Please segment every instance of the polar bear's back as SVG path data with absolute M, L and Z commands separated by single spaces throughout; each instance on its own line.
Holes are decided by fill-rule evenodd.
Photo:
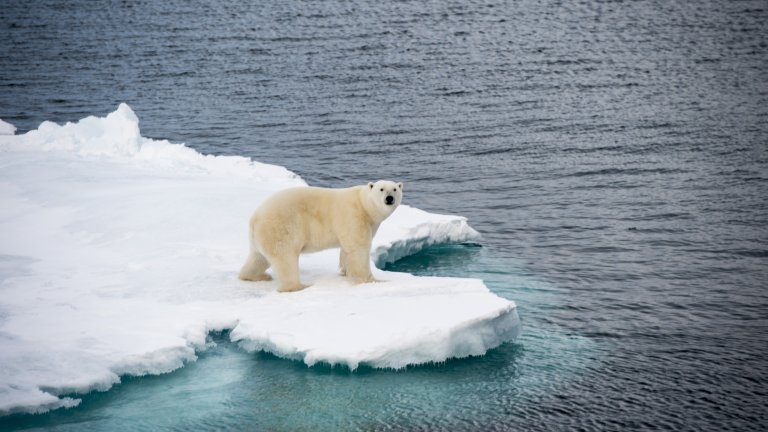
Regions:
M 273 245 L 282 244 L 287 247 L 292 244 L 304 251 L 313 251 L 338 246 L 337 229 L 346 225 L 350 219 L 358 219 L 362 216 L 356 213 L 363 211 L 359 201 L 360 186 L 350 188 L 338 189 L 311 187 L 303 187 L 287 189 L 276 193 L 262 203 L 251 219 L 252 240 L 262 249 L 269 244 Z
M 357 201 L 358 193 L 360 186 L 340 189 L 313 187 L 300 187 L 285 189 L 274 194 L 264 201 L 257 210 L 256 213 L 267 217 L 275 215 L 289 216 L 298 212 L 309 212 L 314 214 L 321 213 L 338 205 L 348 205 L 352 202 Z

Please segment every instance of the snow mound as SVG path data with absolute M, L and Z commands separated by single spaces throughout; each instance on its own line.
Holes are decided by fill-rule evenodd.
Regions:
M 355 368 L 361 365 L 390 368 L 480 354 L 517 336 L 520 326 L 514 303 L 494 295 L 478 279 L 426 278 L 374 269 L 374 276 L 383 282 L 354 286 L 337 274 L 338 250 L 301 256 L 302 281 L 314 285 L 299 293 L 277 294 L 275 282 L 253 283 L 237 280 L 237 273 L 247 253 L 247 220 L 261 201 L 279 189 L 306 185 L 299 177 L 284 168 L 255 162 L 247 158 L 205 156 L 183 145 L 141 137 L 137 116 L 123 103 L 114 113 L 60 126 L 49 122 L 23 135 L 0 134 L 0 392 L 0 415 L 76 406 L 80 401 L 70 395 L 110 389 L 122 376 L 168 373 L 196 359 L 196 352 L 205 349 L 209 332 L 231 329 L 230 336 L 248 350 L 263 350 L 312 365 L 321 362 Z M 479 237 L 463 217 L 434 215 L 404 205 L 379 227 L 371 257 L 379 266 L 434 243 L 475 241 Z
M 14 135 L 16 130 L 15 126 L 6 122 L 1 119 L 0 120 L 0 135 Z

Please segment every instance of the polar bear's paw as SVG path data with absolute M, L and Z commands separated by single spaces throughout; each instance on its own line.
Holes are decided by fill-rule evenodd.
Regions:
M 260 275 L 242 275 L 241 274 L 240 279 L 248 281 L 259 282 L 264 282 L 273 280 L 273 277 L 268 274 L 262 274 Z
M 278 292 L 293 292 L 300 291 L 310 286 L 305 284 L 298 283 L 298 284 L 289 285 L 283 286 L 278 287 Z

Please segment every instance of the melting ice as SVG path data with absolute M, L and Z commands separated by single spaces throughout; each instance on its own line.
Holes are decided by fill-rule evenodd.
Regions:
M 90 117 L 61 126 L 47 121 L 24 135 L 14 135 L 15 127 L 0 120 L 0 389 L 0 415 L 18 412 L 38 412 L 77 405 L 79 400 L 59 395 L 109 389 L 124 375 L 158 374 L 176 370 L 205 348 L 208 332 L 231 328 L 230 337 L 247 350 L 264 350 L 311 365 L 320 362 L 356 368 L 359 364 L 391 368 L 481 354 L 516 337 L 521 329 L 514 303 L 492 294 L 480 280 L 425 277 L 374 270 L 375 277 L 386 282 L 352 286 L 336 272 L 338 250 L 301 256 L 302 280 L 313 286 L 299 293 L 277 294 L 274 282 L 251 283 L 238 280 L 237 272 L 247 252 L 247 220 L 263 198 L 282 188 L 306 185 L 298 176 L 283 168 L 240 157 L 206 156 L 182 145 L 141 137 L 137 116 L 124 104 L 104 118 Z M 435 243 L 476 241 L 479 236 L 462 217 L 431 214 L 403 205 L 381 225 L 372 249 L 372 261 L 381 266 Z

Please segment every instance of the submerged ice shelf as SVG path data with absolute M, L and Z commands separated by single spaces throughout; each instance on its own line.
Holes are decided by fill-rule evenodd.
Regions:
M 302 280 L 313 286 L 299 293 L 278 294 L 274 282 L 252 283 L 237 280 L 237 272 L 247 252 L 247 222 L 251 212 L 268 195 L 281 188 L 306 185 L 299 177 L 283 168 L 240 157 L 205 156 L 185 146 L 141 137 L 135 113 L 124 103 L 104 118 L 91 117 L 61 126 L 48 122 L 25 134 L 0 133 L 0 366 L 0 416 L 16 412 L 38 412 L 77 405 L 79 401 L 62 395 L 109 389 L 124 375 L 158 374 L 172 371 L 196 359 L 196 352 L 205 348 L 208 332 L 231 329 L 230 337 L 247 350 L 264 350 L 311 365 L 320 362 L 357 368 L 360 364 L 391 368 L 480 354 L 516 337 L 521 329 L 514 302 L 493 295 L 480 280 L 425 277 L 374 270 L 375 277 L 385 282 L 354 286 L 336 273 L 338 251 L 326 251 L 301 257 Z M 379 267 L 433 244 L 477 241 L 479 236 L 462 217 L 431 214 L 403 205 L 381 227 L 374 241 L 372 259 Z

